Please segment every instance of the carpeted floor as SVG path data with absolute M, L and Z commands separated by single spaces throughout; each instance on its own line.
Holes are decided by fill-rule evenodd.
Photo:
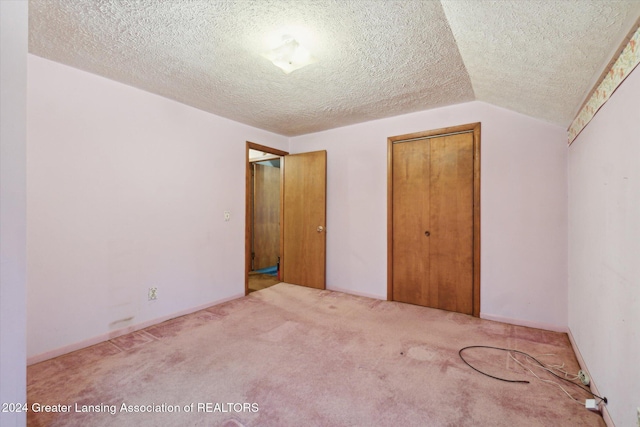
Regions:
M 564 363 L 567 370 L 575 373 L 579 368 L 566 335 L 483 320 L 456 313 L 300 287 L 282 283 L 235 300 L 36 365 L 28 367 L 28 401 L 31 408 L 39 404 L 57 405 L 47 409 L 70 409 L 68 413 L 28 411 L 28 426 L 453 426 L 604 426 L 603 419 L 567 397 L 557 386 L 539 381 L 504 353 L 485 349 L 466 350 L 467 361 L 494 375 L 532 381 L 528 384 L 500 382 L 475 372 L 461 361 L 457 353 L 463 346 L 486 345 L 515 349 L 536 355 L 545 363 Z M 567 384 L 566 390 L 583 403 L 588 394 Z M 539 375 L 549 378 L 541 369 Z

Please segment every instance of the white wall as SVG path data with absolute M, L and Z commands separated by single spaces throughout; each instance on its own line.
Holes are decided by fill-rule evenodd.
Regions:
M 28 356 L 41 356 L 122 330 L 218 301 L 242 295 L 244 258 L 244 161 L 246 140 L 296 152 L 328 149 L 327 288 L 386 299 L 386 233 L 387 137 L 396 135 L 480 121 L 482 125 L 482 183 L 481 314 L 486 318 L 561 330 L 567 327 L 567 246 L 566 132 L 560 127 L 478 101 L 351 126 L 289 139 L 233 122 L 121 84 L 29 54 L 27 178 L 28 182 Z M 147 288 L 158 286 L 159 300 L 147 302 Z M 223 210 L 232 210 L 232 222 L 223 222 Z
M 0 209 L 0 403 L 26 403 L 26 329 L 25 325 L 26 313 L 26 229 L 26 180 L 26 83 L 28 24 L 28 3 L 24 1 L 0 1 Z M 26 413 L 10 412 L 0 412 L 0 426 L 17 426 L 26 424 Z
M 200 306 L 244 295 L 245 140 L 285 150 L 289 141 L 284 137 L 234 122 L 122 84 L 29 54 L 28 59 L 28 136 L 27 151 L 28 295 L 27 354 L 31 357 L 56 354 L 120 330 L 137 326 Z M 149 302 L 146 293 L 150 287 L 158 287 L 158 300 Z M 225 210 L 231 211 L 231 221 L 225 222 L 223 216 Z
M 640 69 L 636 69 L 622 84 L 573 143 L 569 151 L 569 327 L 599 391 L 609 398 L 608 410 L 617 426 L 631 426 L 636 424 L 636 408 L 640 406 L 640 335 L 638 331 L 640 318 Z
M 481 317 L 559 330 L 567 330 L 567 224 L 566 131 L 560 127 L 481 102 L 473 102 L 340 128 L 290 139 L 291 153 L 326 149 L 328 153 L 327 246 L 327 288 L 386 299 L 387 214 L 387 137 L 421 131 L 476 122 L 482 122 L 481 140 Z

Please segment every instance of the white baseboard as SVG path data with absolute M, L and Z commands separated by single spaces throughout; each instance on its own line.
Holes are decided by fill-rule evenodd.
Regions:
M 571 344 L 581 369 L 586 372 L 589 376 L 590 380 L 590 388 L 592 392 L 600 396 L 602 396 L 598 390 L 595 382 L 591 374 L 588 369 L 570 329 L 571 328 L 567 328 L 567 333 Z M 605 422 L 608 427 L 616 427 L 608 411 L 606 404 L 601 404 L 600 407 L 603 418 Z
M 27 358 L 27 366 L 50 359 L 116 338 L 120 336 L 158 324 L 171 319 L 189 314 L 229 301 L 245 296 L 244 293 L 211 302 L 206 304 L 190 308 L 133 325 L 112 331 L 68 345 L 64 346 L 33 356 Z
M 551 324 L 543 322 L 532 321 L 510 318 L 504 316 L 481 313 L 480 318 L 488 320 L 497 321 L 502 323 L 506 323 L 521 326 L 523 326 L 540 329 L 551 331 L 564 333 L 568 332 L 568 327 Z

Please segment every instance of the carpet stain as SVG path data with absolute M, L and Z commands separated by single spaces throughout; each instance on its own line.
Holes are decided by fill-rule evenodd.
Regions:
M 149 334 L 158 339 L 160 339 L 177 336 L 187 325 L 187 320 L 184 316 L 179 318 L 170 320 L 157 325 L 148 328 L 144 330 Z
M 222 319 L 223 315 L 216 313 L 215 313 L 208 311 L 200 311 L 196 313 L 194 313 L 193 318 L 199 321 L 210 321 Z
M 445 360 L 441 362 L 441 365 L 439 370 L 441 374 L 446 374 L 449 369 L 452 368 L 457 368 L 457 364 L 456 366 L 452 361 L 448 360 Z
M 514 335 L 520 340 L 524 340 L 539 344 L 541 343 L 548 344 L 555 346 L 565 346 L 569 341 L 566 333 L 555 333 L 553 332 L 530 328 L 520 328 L 514 331 Z
M 102 359 L 109 356 L 122 352 L 122 350 L 111 343 L 111 342 L 107 341 L 81 350 L 79 350 L 57 358 L 63 369 L 77 369 L 84 365 L 89 365 Z
M 210 313 L 214 315 L 218 318 L 221 318 L 227 316 L 228 314 L 224 307 L 226 306 L 222 305 L 215 305 L 217 306 L 210 307 L 204 310 L 204 312 Z
M 127 334 L 114 339 L 110 340 L 111 343 L 123 351 L 127 351 L 140 346 L 148 343 L 156 339 L 153 336 L 144 332 L 132 332 L 134 333 Z
M 184 354 L 180 353 L 173 353 L 163 359 L 163 365 L 164 365 L 168 368 L 174 367 L 179 364 L 186 361 L 188 359 L 187 358 Z
M 407 352 L 407 356 L 415 360 L 422 361 L 433 361 L 440 358 L 439 354 L 437 349 L 433 349 L 427 346 L 422 346 L 418 347 L 411 347 Z

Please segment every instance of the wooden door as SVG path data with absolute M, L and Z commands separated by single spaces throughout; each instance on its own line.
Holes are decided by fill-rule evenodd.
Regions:
M 390 276 L 391 299 L 404 302 L 469 314 L 478 314 L 479 310 L 479 171 L 479 124 L 476 132 L 453 132 L 449 130 L 443 135 L 411 135 L 404 139 L 390 140 L 391 173 L 390 180 L 391 215 Z
M 326 151 L 313 152 L 285 156 L 283 160 L 282 211 L 282 245 L 281 278 L 284 282 L 321 289 L 325 287 L 326 231 Z
M 280 249 L 280 168 L 268 165 L 254 163 L 254 180 L 253 239 L 253 271 L 277 265 Z

